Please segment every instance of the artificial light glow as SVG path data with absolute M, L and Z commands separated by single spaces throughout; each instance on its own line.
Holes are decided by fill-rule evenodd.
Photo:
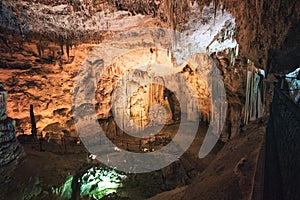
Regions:
M 116 170 L 106 169 L 93 167 L 87 170 L 87 171 L 81 178 L 80 196 L 83 197 L 87 197 L 92 198 L 96 200 L 98 200 L 109 194 L 114 193 L 116 192 L 118 188 L 122 186 L 122 181 L 127 177 L 124 175 L 122 175 L 115 171 Z M 67 180 L 64 184 L 64 185 L 59 188 L 53 188 L 53 193 L 59 195 L 64 198 L 66 199 L 70 199 L 72 194 L 72 184 L 73 178 L 72 176 L 67 178 Z
M 300 86 L 300 80 L 297 79 L 297 76 L 298 78 L 300 72 L 300 68 L 297 68 L 296 70 L 286 75 L 286 81 L 288 82 L 290 91 L 290 94 L 293 100 L 297 103 L 299 103 L 300 101 L 300 90 L 299 92 Z

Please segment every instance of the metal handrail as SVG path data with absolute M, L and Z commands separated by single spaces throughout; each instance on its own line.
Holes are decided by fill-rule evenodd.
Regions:
M 298 120 L 300 121 L 300 108 L 290 97 L 290 96 L 283 92 L 279 89 L 275 87 L 275 91 L 281 99 L 284 98 L 286 99 L 280 101 L 285 104 Z
M 298 89 L 280 89 L 283 91 L 299 91 L 300 89 L 300 88 L 296 88 Z

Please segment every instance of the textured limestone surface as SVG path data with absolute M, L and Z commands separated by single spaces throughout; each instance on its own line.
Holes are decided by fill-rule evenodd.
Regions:
M 8 21 L 2 21 L 8 28 L 14 28 L 14 23 L 5 24 L 7 22 L 14 22 L 24 24 L 24 29 L 37 35 L 28 36 L 23 30 L 23 36 L 11 35 L 4 32 L 1 36 L 4 41 L 1 45 L 1 81 L 6 82 L 8 93 L 8 112 L 17 119 L 18 134 L 30 134 L 29 113 L 29 105 L 33 104 L 37 122 L 38 132 L 44 134 L 66 134 L 75 136 L 76 132 L 72 121 L 72 96 L 75 89 L 74 80 L 87 61 L 86 59 L 98 45 L 92 36 L 89 43 L 81 44 L 85 39 L 86 34 L 73 35 L 68 33 L 65 38 L 60 36 L 60 27 L 63 22 L 69 25 L 63 30 L 71 30 L 75 33 L 81 33 L 81 30 L 85 30 L 81 21 L 74 21 L 84 8 L 78 10 L 74 9 L 64 13 L 57 11 L 66 7 L 58 4 L 48 4 L 44 2 L 36 2 L 29 6 L 27 1 L 12 2 L 3 2 L 2 9 L 2 17 Z M 151 43 L 149 39 L 132 37 L 131 41 L 121 44 L 122 38 L 109 41 L 110 37 L 116 34 L 117 30 L 112 29 L 102 32 L 87 22 L 83 24 L 93 29 L 88 32 L 100 34 L 101 45 L 106 44 L 103 48 L 107 51 L 106 56 L 97 54 L 94 57 L 100 65 L 102 58 L 107 66 L 108 49 L 113 52 L 112 45 L 117 44 L 125 46 L 128 50 L 133 51 L 131 46 L 144 39 L 145 47 L 145 53 L 142 52 L 127 54 L 134 57 L 133 62 L 140 61 L 134 64 L 145 65 L 142 61 L 155 60 L 155 55 L 166 60 L 158 61 L 164 65 L 168 65 L 176 73 L 186 78 L 191 85 L 193 92 L 198 99 L 202 121 L 210 121 L 210 97 L 208 76 L 212 66 L 208 63 L 204 56 L 194 56 L 194 54 L 206 52 L 206 47 L 213 51 L 236 47 L 236 43 L 233 38 L 235 21 L 230 14 L 218 11 L 214 19 L 214 10 L 210 7 L 205 9 L 200 21 L 196 20 L 200 11 L 195 7 L 192 11 L 191 21 L 186 24 L 185 31 L 180 34 L 181 38 L 166 37 L 165 41 L 160 39 Z M 131 69 L 127 55 L 126 61 L 120 58 L 108 66 L 109 71 L 102 76 L 97 86 L 96 103 L 97 114 L 99 119 L 104 119 L 110 116 L 111 93 L 117 77 L 127 70 Z M 141 30 L 154 26 L 158 26 L 160 20 L 148 16 L 132 15 L 127 15 L 118 16 L 119 12 L 130 12 L 117 10 L 114 5 L 104 3 L 103 8 L 93 13 L 95 15 L 107 8 L 108 15 L 119 17 L 110 19 L 111 23 L 116 23 L 116 27 L 124 32 L 141 35 Z M 179 114 L 175 104 L 170 107 L 170 101 L 165 99 L 167 92 L 163 92 L 163 86 L 156 90 L 161 94 L 159 100 L 163 102 L 166 108 L 178 112 L 171 117 L 170 113 L 167 121 L 177 120 Z M 130 108 L 132 114 L 136 116 L 135 123 L 139 124 L 140 116 L 146 125 L 150 120 L 146 117 L 149 111 L 148 106 L 143 106 L 144 113 L 135 114 L 137 108 Z M 142 89 L 145 96 L 135 95 L 132 99 L 137 105 L 146 96 L 151 96 L 153 92 L 149 92 L 152 87 Z M 36 17 L 19 18 L 14 12 L 20 8 L 22 15 L 30 16 L 32 12 Z M 151 73 L 142 75 L 135 75 L 137 81 L 146 77 L 151 78 Z M 45 16 L 55 17 L 55 20 L 44 20 Z M 163 49 L 164 52 L 158 51 L 150 53 L 151 49 Z M 46 8 L 58 12 L 41 12 Z M 180 43 L 174 48 L 174 40 Z M 170 75 L 167 79 L 176 82 Z M 193 107 L 192 103 L 187 103 L 186 106 Z M 157 101 L 150 100 L 152 105 Z M 163 72 L 164 67 L 157 70 Z M 176 83 L 178 88 L 181 83 Z M 166 31 L 172 32 L 171 28 Z M 170 92 L 169 97 L 173 98 Z

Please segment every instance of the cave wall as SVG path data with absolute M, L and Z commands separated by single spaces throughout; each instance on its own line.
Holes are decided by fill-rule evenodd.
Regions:
M 1 1 L 1 26 L 4 30 L 1 34 L 1 57 L 0 62 L 3 74 L 0 81 L 6 81 L 11 99 L 9 103 L 9 112 L 18 113 L 16 117 L 24 120 L 19 123 L 26 122 L 26 118 L 29 108 L 20 104 L 16 99 L 20 99 L 29 103 L 33 103 L 38 114 L 37 119 L 41 129 L 45 128 L 55 117 L 55 123 L 68 124 L 67 126 L 63 125 L 63 129 L 71 127 L 70 114 L 71 108 L 69 107 L 71 96 L 62 96 L 57 88 L 63 87 L 63 91 L 72 91 L 72 79 L 81 62 L 91 46 L 107 37 L 111 34 L 109 30 L 117 31 L 126 28 L 141 26 L 145 21 L 149 24 L 173 28 L 177 30 L 184 30 L 186 22 L 196 14 L 195 10 L 202 10 L 204 6 L 210 5 L 211 1 L 174 1 L 168 0 L 158 1 L 131 1 L 127 0 L 115 1 L 110 0 L 104 1 L 99 0 L 89 1 L 59 1 L 55 2 L 44 0 L 28 1 Z M 299 13 L 297 13 L 299 6 L 299 1 L 277 1 L 273 0 L 267 1 L 223 1 L 214 1 L 210 11 L 216 13 L 218 8 L 230 11 L 236 19 L 236 30 L 235 37 L 239 43 L 239 51 L 240 59 L 251 59 L 256 67 L 266 68 L 268 72 L 279 72 L 288 71 L 295 67 L 299 58 L 298 53 Z M 241 92 L 234 90 L 227 84 L 227 90 L 230 91 L 229 98 L 229 112 L 228 116 L 234 128 L 241 120 L 238 113 L 243 113 L 243 97 L 245 91 Z M 245 66 L 242 67 L 224 68 L 225 76 L 225 82 L 230 82 L 237 88 L 244 84 L 242 79 L 244 75 L 240 74 L 238 79 L 234 78 L 236 68 L 238 72 L 245 71 Z M 70 17 L 70 26 L 56 23 L 57 19 Z M 61 80 L 65 83 L 57 83 L 55 77 L 63 72 Z M 59 92 L 54 98 L 50 96 L 42 97 L 41 94 L 48 94 Z M 81 42 L 91 42 L 82 49 Z M 61 108 L 67 110 L 63 114 L 58 114 Z M 93 26 L 94 20 L 98 29 L 89 29 Z M 49 107 L 54 108 L 49 112 L 45 112 Z M 54 101 L 56 97 L 64 101 Z M 24 125 L 24 129 L 29 129 L 29 125 Z M 128 22 L 129 26 L 124 26 L 124 22 Z M 48 117 L 42 119 L 39 114 Z M 101 18 L 99 25 L 96 19 Z M 40 13 L 35 10 L 40 7 Z M 14 29 L 14 34 L 8 31 Z

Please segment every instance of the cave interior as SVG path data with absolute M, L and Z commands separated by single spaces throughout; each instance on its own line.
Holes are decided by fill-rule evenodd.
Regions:
M 149 199 L 153 200 L 168 199 L 178 200 L 183 199 L 249 199 L 296 200 L 300 198 L 300 153 L 300 0 L 230 0 L 60 0 L 56 1 L 42 0 L 0 0 L 0 164 L 0 199 L 32 200 L 52 199 Z

